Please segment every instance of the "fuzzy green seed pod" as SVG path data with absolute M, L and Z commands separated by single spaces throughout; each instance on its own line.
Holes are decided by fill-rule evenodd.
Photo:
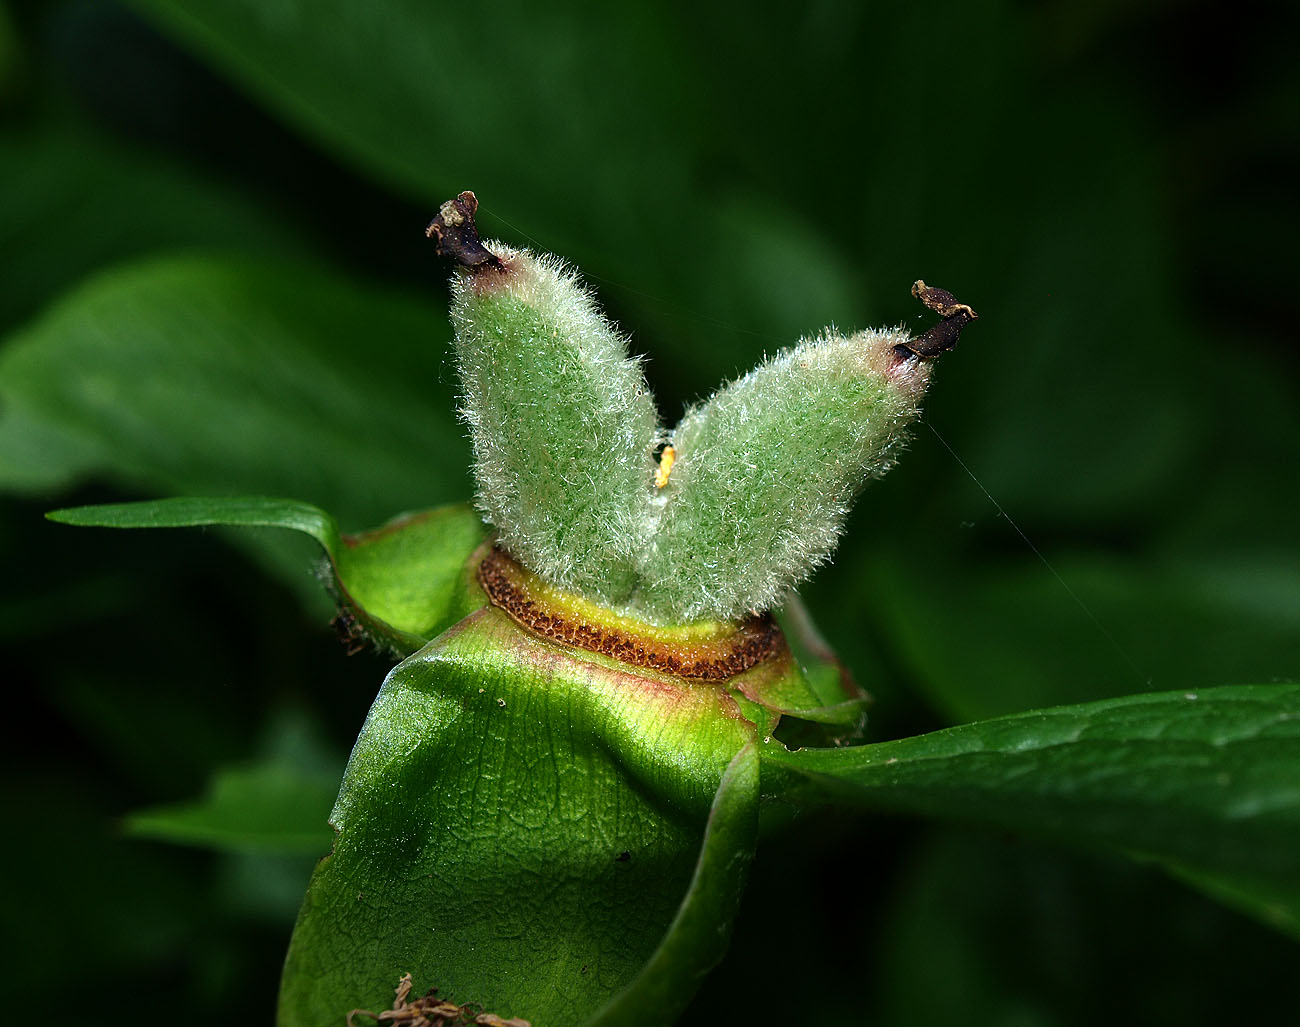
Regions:
M 912 293 L 944 320 L 917 338 L 900 329 L 841 335 L 829 331 L 781 353 L 687 412 L 657 466 L 652 454 L 662 435 L 639 362 L 628 358 L 627 345 L 561 261 L 479 241 L 473 215 L 478 203 L 470 192 L 444 205 L 427 232 L 459 265 L 452 282 L 456 350 L 475 455 L 479 508 L 498 530 L 502 546 L 541 580 L 660 627 L 704 621 L 728 622 L 768 610 L 832 554 L 854 497 L 866 483 L 891 468 L 919 411 L 933 358 L 955 346 L 962 328 L 978 315 L 945 291 L 916 282 Z
M 703 619 L 729 620 L 776 605 L 782 594 L 830 556 L 857 491 L 891 468 L 917 415 L 932 366 L 906 348 L 911 336 L 901 330 L 861 332 L 848 337 L 827 333 L 782 352 L 688 412 L 671 437 L 676 460 L 662 492 L 663 509 L 635 602 L 655 622 Z
M 463 388 L 463 417 L 469 426 L 474 451 L 478 507 L 499 532 L 502 545 L 545 580 L 612 606 L 623 602 L 635 587 L 639 555 L 648 544 L 655 447 L 659 437 L 658 416 L 639 361 L 628 358 L 627 342 L 600 313 L 573 271 L 559 259 L 465 238 L 472 229 L 472 193 L 445 205 L 429 231 L 464 264 L 453 276 L 451 318 L 455 331 L 455 350 Z

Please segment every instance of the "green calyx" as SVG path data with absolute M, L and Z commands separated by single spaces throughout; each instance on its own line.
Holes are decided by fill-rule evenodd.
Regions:
M 479 240 L 473 218 L 478 203 L 469 192 L 444 205 L 427 232 L 456 263 L 451 311 L 462 390 L 462 413 L 473 441 L 479 510 L 499 534 L 501 546 L 544 581 L 638 620 L 662 626 L 702 622 L 733 622 L 771 609 L 833 552 L 854 497 L 866 483 L 890 469 L 904 445 L 928 381 L 932 358 L 955 345 L 960 329 L 977 315 L 946 292 L 917 283 L 913 293 L 945 320 L 917 339 L 901 328 L 842 335 L 829 331 L 785 350 L 699 404 L 671 432 L 661 429 L 640 361 L 629 356 L 627 340 L 602 316 L 574 273 L 558 259 Z
M 758 756 L 784 713 L 845 735 L 860 725 L 866 697 L 846 678 L 831 686 L 797 643 L 793 652 L 773 617 L 663 629 L 619 615 L 544 582 L 487 540 L 478 546 L 454 576 L 444 569 L 435 587 L 461 619 L 395 668 L 384 683 L 353 751 L 333 813 L 334 847 L 314 873 L 286 959 L 279 1014 L 281 1027 L 327 1023 L 355 1008 L 381 1009 L 395 981 L 409 971 L 451 998 L 545 1025 L 641 1023 L 644 992 L 697 978 L 721 956 L 756 838 L 759 798 Z M 411 531 L 409 550 L 395 537 L 386 541 L 408 559 L 435 544 L 414 517 L 389 526 L 394 537 Z M 667 1023 L 691 996 L 688 987 L 656 999 Z M 789 788 L 790 775 L 778 767 L 763 787 Z
M 643 671 L 633 673 L 566 651 L 523 631 L 501 610 L 489 604 L 465 619 L 389 674 L 356 743 L 332 817 L 336 843 L 313 877 L 286 960 L 279 1021 L 285 1027 L 341 1022 L 351 1008 L 382 1008 L 400 974 L 413 971 L 444 995 L 544 1026 L 583 1023 L 635 975 L 656 950 L 690 881 L 711 804 L 728 765 L 754 737 L 754 728 L 723 688 Z

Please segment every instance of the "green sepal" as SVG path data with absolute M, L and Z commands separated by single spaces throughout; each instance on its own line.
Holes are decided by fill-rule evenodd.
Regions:
M 797 595 L 791 592 L 773 614 L 782 630 L 794 662 L 795 677 L 800 683 L 800 696 L 790 692 L 779 697 L 786 702 L 768 703 L 788 716 L 828 726 L 847 729 L 849 736 L 855 737 L 863 731 L 871 696 L 861 687 L 818 630 L 809 611 Z
M 301 532 L 318 541 L 326 555 L 325 580 L 340 606 L 340 626 L 356 639 L 365 639 L 400 656 L 409 655 L 464 615 L 461 576 L 467 557 L 483 541 L 485 530 L 479 518 L 468 506 L 458 504 L 401 516 L 378 529 L 353 535 L 340 532 L 333 517 L 312 504 L 291 500 L 256 497 L 215 498 L 181 497 L 159 500 L 61 509 L 46 514 L 50 520 L 71 525 L 120 528 L 168 528 L 210 526 L 281 528 Z
M 717 913 L 732 909 L 754 815 L 753 766 L 742 760 L 717 799 L 728 766 L 756 735 L 724 688 L 623 665 L 544 642 L 490 606 L 480 609 L 390 672 L 355 747 L 331 821 L 338 832 L 333 852 L 318 866 L 293 935 L 282 987 L 280 1021 L 283 1027 L 334 1023 L 355 1008 L 383 1009 L 400 975 L 410 971 L 419 990 L 437 986 L 440 996 L 547 1027 L 582 1023 L 644 972 L 686 976 L 673 987 L 687 997 L 702 965 L 717 958 L 725 922 L 701 925 L 699 912 L 681 905 L 681 896 Z M 712 809 L 715 841 L 697 867 L 697 855 Z M 647 1008 L 640 1023 L 663 1023 L 660 1012 Z M 731 867 L 737 879 L 717 884 L 720 867 Z M 661 993 L 663 982 L 642 985 Z
M 466 505 L 454 505 L 397 517 L 381 528 L 354 535 L 342 535 L 340 548 L 331 556 L 332 580 L 342 607 L 357 616 L 367 638 L 382 644 L 399 656 L 410 655 L 465 615 L 463 577 L 467 557 L 481 544 L 487 531 L 477 513 Z
M 667 934 L 633 982 L 611 1000 L 589 1021 L 590 1027 L 634 1027 L 639 1024 L 672 1022 L 685 1008 L 698 985 L 726 952 L 734 919 L 738 910 L 757 839 L 760 767 L 755 745 L 749 744 L 736 755 L 725 772 L 711 809 L 705 836 L 692 881 Z

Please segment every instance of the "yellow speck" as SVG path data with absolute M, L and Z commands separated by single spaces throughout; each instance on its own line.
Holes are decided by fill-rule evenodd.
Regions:
M 667 484 L 671 471 L 676 459 L 676 452 L 674 447 L 670 445 L 665 447 L 661 454 L 660 461 L 655 474 L 655 487 L 661 489 Z
M 497 698 L 497 702 L 499 706 L 503 708 L 506 706 L 506 702 L 504 698 Z

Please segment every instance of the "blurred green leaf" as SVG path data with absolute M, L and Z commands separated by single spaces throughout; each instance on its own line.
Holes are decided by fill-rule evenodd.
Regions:
M 260 747 L 263 754 L 256 762 L 225 767 L 216 771 L 203 798 L 131 812 L 123 821 L 124 832 L 129 836 L 238 853 L 318 856 L 327 851 L 332 836 L 326 823 L 342 769 L 335 754 L 317 735 L 314 726 L 303 714 L 289 713 L 273 718 Z
M 861 597 L 926 696 L 945 718 L 957 724 L 1023 710 L 1178 686 L 1191 688 L 1300 675 L 1300 574 L 1286 551 L 1185 555 L 1181 560 L 1127 561 L 1100 555 L 1053 556 L 1050 568 L 1029 553 L 1019 559 L 977 562 L 972 545 L 962 557 L 938 561 L 914 551 L 905 564 L 896 554 L 873 555 L 865 565 Z
M 217 498 L 180 497 L 163 500 L 62 509 L 47 514 L 48 519 L 68 525 L 120 528 L 170 528 L 209 525 L 282 528 L 302 532 L 315 539 L 327 553 L 334 596 L 349 615 L 344 627 L 359 641 L 368 640 L 403 655 L 415 651 L 466 612 L 457 605 L 464 566 L 471 552 L 484 539 L 485 529 L 479 516 L 466 506 L 452 506 L 402 516 L 377 529 L 357 535 L 341 535 L 333 518 L 317 507 L 297 501 L 257 497 Z
M 665 19 L 638 5 L 540 8 L 513 0 L 467 20 L 412 0 L 381 0 L 363 5 L 343 0 L 285 0 L 273 14 L 249 0 L 141 0 L 135 6 L 232 73 L 274 109 L 387 182 L 434 204 L 470 186 L 491 206 L 494 195 L 513 197 L 512 212 L 537 211 L 563 234 L 554 247 L 564 253 L 563 238 L 606 221 L 606 231 L 631 232 L 636 201 L 626 195 L 626 179 L 659 178 L 665 196 L 680 192 L 684 170 L 678 150 L 643 146 L 641 141 L 687 130 L 691 120 L 691 65 L 671 61 L 680 51 Z M 605 88 L 612 81 L 680 103 L 628 105 Z M 555 205 L 558 183 L 569 183 L 582 202 Z M 528 175 L 517 174 L 521 160 L 531 167 Z M 599 171 L 590 157 L 600 151 Z
M 722 690 L 661 676 L 629 675 L 621 665 L 597 656 L 572 657 L 520 631 L 504 613 L 489 605 L 391 672 L 357 741 L 331 821 L 339 832 L 331 856 L 317 868 L 291 943 L 280 1002 L 283 1025 L 326 1023 L 354 1008 L 385 1008 L 400 973 L 412 972 L 418 990 L 437 986 L 442 997 L 531 1020 L 537 1027 L 580 1023 L 635 980 L 652 956 L 654 968 L 632 994 L 673 995 L 685 1003 L 705 961 L 716 959 L 738 880 L 756 817 L 752 764 L 739 762 L 713 812 L 715 830 L 702 864 L 696 857 L 724 771 L 755 733 Z M 663 1023 L 659 1010 L 640 1007 L 638 1023 Z M 700 888 L 681 906 L 694 872 Z M 675 917 L 678 926 L 658 950 Z
M 327 827 L 319 833 L 325 840 L 308 849 L 305 844 L 300 852 L 255 849 L 230 849 L 220 854 L 213 890 L 215 899 L 230 916 L 246 918 L 274 928 L 282 940 L 290 930 L 301 904 L 303 895 L 316 863 L 327 849 L 331 833 Z M 330 803 L 328 799 L 318 810 L 322 815 L 316 826 L 325 825 Z M 183 838 L 174 838 L 168 840 L 186 843 Z
M 738 107 L 725 98 L 743 80 L 748 105 L 771 112 L 763 133 L 784 117 L 803 128 L 815 113 L 792 104 L 786 86 L 767 75 L 728 76 L 723 57 L 730 47 L 708 48 L 699 18 L 645 3 L 548 7 L 510 0 L 465 19 L 415 0 L 282 0 L 273 15 L 251 0 L 136 0 L 134 7 L 242 84 L 288 121 L 383 182 L 435 207 L 466 187 L 478 192 L 483 230 L 575 260 L 607 300 L 629 311 L 622 327 L 655 336 L 654 353 L 678 360 L 687 373 L 669 373 L 669 419 L 677 420 L 677 404 L 754 362 L 763 349 L 786 344 L 834 319 L 853 321 L 864 313 L 858 276 L 841 249 L 823 239 L 804 209 L 810 197 L 750 191 L 742 196 L 702 175 L 701 161 L 778 168 L 769 134 L 737 138 L 731 129 Z M 775 61 L 789 58 L 791 39 L 775 36 L 763 41 Z M 859 181 L 838 163 L 823 170 L 848 178 L 854 191 L 834 194 L 852 203 Z
M 0 129 L 0 171 L 7 186 L 0 194 L 0 218 L 6 245 L 0 257 L 0 325 L 7 329 L 104 264 L 186 245 L 261 255 L 305 256 L 307 245 L 274 210 L 211 177 L 144 147 L 122 145 L 69 113 L 43 119 L 30 126 L 7 125 Z
M 897 878 L 890 882 L 888 903 L 878 930 L 890 943 L 874 947 L 868 934 L 860 938 L 861 953 L 878 988 L 867 997 L 861 1020 L 884 1027 L 964 1027 L 971 1024 L 1032 1024 L 1047 1027 L 1086 1027 L 1102 1022 L 1115 1025 L 1269 1023 L 1292 1004 L 1288 985 L 1297 950 L 1272 932 L 1169 881 L 1149 867 L 1085 853 L 1073 853 L 982 832 L 938 831 L 908 855 Z
M 125 832 L 131 836 L 231 851 L 320 854 L 328 850 L 330 835 L 326 822 L 338 779 L 317 778 L 273 761 L 254 766 L 225 768 L 216 775 L 206 796 L 199 800 L 151 808 L 131 814 L 124 821 Z
M 443 369 L 443 339 L 450 336 L 443 313 L 403 294 L 364 287 L 325 272 L 296 265 L 193 256 L 156 261 L 102 274 L 61 302 L 0 351 L 0 488 L 47 492 L 93 476 L 166 492 L 291 494 L 332 511 L 344 525 L 374 525 L 402 510 L 467 496 L 468 456 L 454 421 L 454 399 Z
M 761 752 L 770 767 L 798 772 L 825 795 L 868 807 L 1019 830 L 1052 839 L 1113 848 L 1240 886 L 1238 905 L 1288 932 L 1300 933 L 1300 685 L 1228 687 L 1138 696 L 1019 714 L 906 739 L 846 749 L 783 751 L 767 745 Z

